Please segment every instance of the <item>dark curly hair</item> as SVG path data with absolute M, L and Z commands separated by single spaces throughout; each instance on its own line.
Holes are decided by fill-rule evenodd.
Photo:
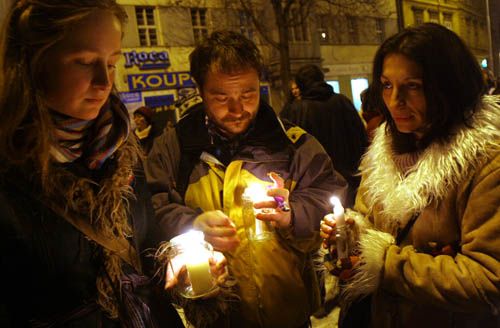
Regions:
M 190 56 L 190 64 L 191 74 L 200 89 L 202 89 L 205 82 L 205 78 L 208 71 L 212 69 L 225 73 L 233 73 L 244 69 L 251 68 L 255 69 L 259 75 L 262 73 L 263 65 L 261 54 L 254 43 L 241 34 L 231 31 L 215 31 L 206 39 L 194 49 Z

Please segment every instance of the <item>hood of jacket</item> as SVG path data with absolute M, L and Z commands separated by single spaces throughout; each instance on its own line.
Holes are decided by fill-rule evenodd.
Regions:
M 334 93 L 332 86 L 331 86 L 324 81 L 320 81 L 322 82 L 316 82 L 310 85 L 307 89 L 302 92 L 302 99 L 309 100 L 325 101 L 329 99 Z

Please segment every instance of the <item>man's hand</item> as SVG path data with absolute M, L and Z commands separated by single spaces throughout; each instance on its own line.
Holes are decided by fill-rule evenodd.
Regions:
M 201 214 L 196 218 L 193 224 L 194 228 L 203 232 L 205 236 L 205 240 L 213 246 L 215 250 L 222 252 L 231 251 L 237 248 L 240 242 L 239 238 L 237 236 L 235 227 L 229 217 L 219 210 L 214 211 L 208 211 Z
M 270 221 L 275 227 L 284 228 L 291 226 L 291 211 L 289 205 L 289 190 L 284 187 L 284 180 L 277 174 L 270 171 L 269 176 L 274 182 L 274 187 L 267 190 L 267 195 L 274 198 L 274 200 L 258 202 L 254 204 L 254 208 L 259 209 L 263 209 L 256 216 L 257 219 L 265 221 Z

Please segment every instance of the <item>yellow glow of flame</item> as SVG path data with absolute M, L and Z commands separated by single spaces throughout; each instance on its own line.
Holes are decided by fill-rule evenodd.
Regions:
M 265 200 L 267 196 L 266 188 L 262 185 L 257 183 L 251 183 L 245 190 L 244 194 L 245 196 L 250 198 L 252 202 L 259 202 Z

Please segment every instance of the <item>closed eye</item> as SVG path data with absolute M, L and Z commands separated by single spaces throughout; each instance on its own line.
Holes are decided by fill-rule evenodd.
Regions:
M 215 100 L 218 102 L 223 103 L 227 101 L 228 97 L 218 96 L 214 98 L 216 99 Z
M 410 82 L 408 83 L 407 84 L 407 88 L 411 90 L 417 90 L 421 88 L 423 86 L 419 83 L 415 82 Z

